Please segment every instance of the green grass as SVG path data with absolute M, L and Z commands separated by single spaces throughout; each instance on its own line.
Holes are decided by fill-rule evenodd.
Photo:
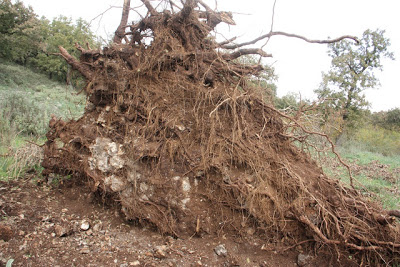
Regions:
M 12 159 L 7 157 L 3 158 L 4 157 L 0 158 L 0 181 L 5 181 L 9 180 L 9 176 L 8 169 L 9 167 L 12 163 Z
M 350 161 L 357 161 L 359 164 L 364 165 L 371 163 L 371 162 L 376 160 L 383 164 L 388 165 L 393 169 L 394 168 L 400 168 L 400 155 L 385 156 L 380 153 L 361 150 L 360 150 L 352 148 L 348 149 L 339 149 L 339 153 L 346 159 Z
M 14 152 L 20 148 L 28 144 L 28 142 L 35 143 L 41 146 L 46 140 L 42 137 L 37 137 L 17 135 L 13 137 L 10 143 L 0 142 L 0 155 L 2 155 L 0 158 L 0 181 L 9 181 L 12 177 L 12 171 L 10 168 L 14 165 L 15 161 L 14 156 Z M 26 166 L 29 168 L 33 168 L 37 170 L 41 170 L 41 166 Z
M 362 171 L 359 175 L 355 175 L 354 178 L 356 181 L 354 185 L 362 192 L 373 199 L 381 202 L 384 208 L 389 209 L 400 209 L 400 173 L 395 173 L 394 170 L 400 168 L 400 155 L 385 156 L 380 153 L 367 151 L 363 150 L 363 145 L 359 146 L 355 145 L 344 147 L 339 147 L 338 150 L 343 160 L 348 163 L 354 163 L 358 165 L 362 168 L 367 166 L 374 161 L 378 161 L 380 164 L 389 165 L 388 171 L 395 177 L 395 181 L 391 182 L 384 179 L 386 177 L 380 176 L 380 175 L 378 170 L 367 173 Z M 347 171 L 344 167 L 337 167 L 333 168 L 327 165 L 323 167 L 324 171 L 332 178 L 337 178 L 347 185 L 351 184 Z M 329 157 L 333 157 L 331 154 Z
M 25 145 L 28 140 L 38 143 L 43 143 L 48 127 L 48 123 L 52 114 L 65 120 L 79 118 L 83 113 L 86 98 L 84 94 L 77 95 L 76 90 L 70 86 L 51 80 L 45 75 L 35 72 L 28 68 L 23 67 L 13 63 L 2 61 L 0 58 L 0 156 L 0 180 L 6 180 L 10 178 L 9 168 L 14 162 L 13 154 L 6 158 L 4 155 L 11 154 L 17 149 Z

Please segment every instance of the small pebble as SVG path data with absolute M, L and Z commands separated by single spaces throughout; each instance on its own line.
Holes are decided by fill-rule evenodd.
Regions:
M 214 248 L 214 252 L 219 256 L 227 256 L 227 250 L 223 244 L 221 244 L 219 245 Z
M 90 225 L 88 221 L 87 220 L 83 220 L 81 223 L 80 229 L 84 231 L 87 231 L 90 227 Z

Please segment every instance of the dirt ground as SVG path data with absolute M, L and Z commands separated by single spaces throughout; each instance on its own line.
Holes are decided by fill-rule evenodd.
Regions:
M 183 240 L 161 235 L 153 229 L 124 221 L 118 211 L 118 207 L 112 207 L 102 204 L 101 200 L 91 194 L 87 187 L 67 184 L 55 186 L 45 184 L 39 185 L 32 181 L 19 179 L 9 182 L 0 182 L 0 266 L 5 266 L 8 260 L 14 259 L 13 266 L 177 266 L 329 266 L 329 257 L 303 252 L 302 245 L 292 248 L 281 248 L 276 244 L 267 244 L 253 235 L 245 240 L 241 238 L 221 232 L 220 236 L 210 236 L 194 237 Z M 340 265 L 347 266 L 351 263 L 341 261 Z M 338 262 L 330 263 L 334 266 L 338 266 Z

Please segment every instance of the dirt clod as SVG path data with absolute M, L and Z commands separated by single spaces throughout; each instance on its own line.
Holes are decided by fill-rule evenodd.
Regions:
M 13 236 L 13 231 L 10 226 L 2 225 L 0 223 L 0 240 L 6 241 L 6 242 L 10 240 Z
M 66 226 L 56 225 L 54 229 L 55 230 L 55 234 L 59 237 L 64 237 L 71 233 L 72 231 L 72 229 L 69 229 L 68 226 Z

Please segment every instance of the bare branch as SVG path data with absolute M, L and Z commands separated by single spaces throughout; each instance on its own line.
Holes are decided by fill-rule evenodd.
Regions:
M 169 0 L 169 2 L 172 14 L 173 13 L 175 13 L 174 8 L 174 6 L 176 6 L 175 2 L 174 4 L 173 1 Z
M 273 4 L 272 12 L 272 16 L 271 23 L 270 32 L 273 32 L 274 21 L 275 17 L 275 9 L 277 0 L 275 0 Z M 267 40 L 264 44 L 264 45 L 261 46 L 261 49 L 263 49 L 268 43 L 270 39 L 271 38 L 267 38 Z M 261 61 L 261 58 L 260 59 Z
M 201 0 L 196 0 L 196 2 L 200 3 L 206 10 L 208 12 L 215 13 L 210 7 Z
M 261 36 L 251 41 L 242 43 L 240 44 L 234 44 L 226 45 L 222 46 L 222 48 L 227 49 L 234 49 L 248 45 L 254 44 L 261 40 L 272 37 L 273 36 L 279 35 L 301 39 L 307 42 L 311 43 L 328 44 L 338 42 L 344 39 L 350 39 L 354 40 L 358 45 L 359 41 L 356 36 L 345 35 L 334 39 L 320 40 L 312 40 L 300 35 L 294 34 L 278 31 L 274 32 L 271 32 L 267 34 Z
M 272 57 L 272 55 L 267 53 L 261 49 L 257 48 L 251 48 L 247 49 L 240 49 L 232 53 L 228 54 L 224 54 L 222 57 L 226 60 L 232 60 L 240 57 L 240 56 L 252 54 L 254 55 L 255 54 L 259 55 L 263 57 Z
M 236 24 L 232 17 L 232 13 L 228 12 L 217 12 L 213 10 L 206 4 L 201 0 L 195 0 L 197 4 L 198 3 L 205 8 L 206 12 L 199 12 L 201 18 L 206 18 L 207 20 L 207 24 L 213 28 L 218 24 L 221 22 L 224 22 L 230 25 L 236 25 Z
M 231 38 L 222 42 L 218 43 L 218 47 L 221 47 L 232 42 L 238 38 L 236 37 L 232 37 L 234 38 Z
M 95 20 L 100 17 L 103 17 L 104 14 L 113 8 L 121 8 L 116 6 L 115 6 L 111 6 L 109 7 L 104 11 L 95 17 L 93 18 L 89 21 L 89 25 L 91 25 L 91 23 Z
M 75 43 L 75 45 L 76 49 L 80 51 L 82 53 L 80 54 L 89 55 L 99 55 L 100 53 L 101 52 L 97 49 L 94 50 L 90 48 L 89 44 L 87 42 L 86 45 L 88 49 L 84 49 L 82 46 L 77 43 Z
M 158 14 L 158 13 L 150 3 L 148 0 L 141 0 L 144 4 L 148 10 L 150 14 L 154 16 Z

